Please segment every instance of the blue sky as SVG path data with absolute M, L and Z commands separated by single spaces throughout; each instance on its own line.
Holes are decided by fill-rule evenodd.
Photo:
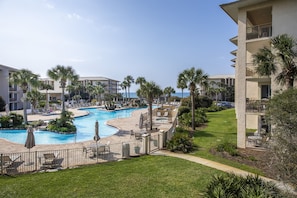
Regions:
M 59 64 L 73 67 L 77 74 L 81 76 L 102 76 L 121 81 L 128 75 L 132 75 L 135 79 L 140 76 L 145 77 L 147 81 L 154 81 L 163 89 L 168 86 L 176 88 L 177 75 L 184 70 L 193 67 L 200 68 L 209 75 L 234 74 L 234 68 L 230 67 L 233 56 L 229 53 L 237 47 L 228 40 L 237 34 L 236 24 L 223 11 L 219 5 L 234 0 L 213 0 L 209 1 L 201 0 L 0 0 L 0 64 L 6 65 L 20 69 L 24 68 L 29 69 L 42 77 L 46 77 L 47 70 L 52 68 Z M 137 90 L 138 86 L 133 85 L 131 91 Z

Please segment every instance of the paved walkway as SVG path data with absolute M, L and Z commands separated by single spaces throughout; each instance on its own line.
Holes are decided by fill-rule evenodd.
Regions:
M 229 173 L 231 173 L 242 176 L 255 175 L 253 176 L 257 175 L 250 172 L 249 172 L 233 167 L 223 164 L 213 161 L 198 157 L 188 154 L 176 153 L 165 150 L 160 150 L 155 153 L 155 155 L 162 155 L 167 156 L 174 157 L 190 161 L 212 168 Z M 283 183 L 266 177 L 260 176 L 259 177 L 265 181 L 274 183 L 277 187 L 286 191 L 289 191 L 297 195 L 297 192 L 294 192 L 292 187 Z

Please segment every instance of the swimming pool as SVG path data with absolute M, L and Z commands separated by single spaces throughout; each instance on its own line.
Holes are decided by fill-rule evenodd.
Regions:
M 116 118 L 120 118 L 127 117 L 131 116 L 131 113 L 137 109 L 134 108 L 116 111 L 108 111 L 102 110 L 95 108 L 85 108 L 81 110 L 87 110 L 90 114 L 86 116 L 80 117 L 74 119 L 74 123 L 77 128 L 77 134 L 61 134 L 45 131 L 34 131 L 36 145 L 39 144 L 59 144 L 79 142 L 90 140 L 92 140 L 94 136 L 95 126 L 95 121 L 98 120 L 99 124 L 99 134 L 101 138 L 113 135 L 118 131 L 118 129 L 110 126 L 106 125 L 106 121 Z M 0 137 L 8 140 L 9 141 L 17 143 L 24 144 L 26 139 L 27 134 L 26 130 L 0 130 Z

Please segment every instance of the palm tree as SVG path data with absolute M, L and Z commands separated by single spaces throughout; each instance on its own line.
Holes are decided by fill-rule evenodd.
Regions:
M 146 82 L 146 79 L 143 77 L 138 77 L 135 82 L 135 83 L 140 85 L 141 88 L 142 84 Z
M 192 129 L 194 132 L 195 128 L 195 92 L 197 88 L 198 84 L 200 86 L 205 86 L 207 85 L 208 75 L 204 73 L 202 69 L 198 69 L 196 70 L 193 66 L 192 68 L 184 70 L 183 72 L 179 74 L 178 79 L 180 81 L 183 83 L 185 83 L 190 91 L 191 102 L 192 110 Z
M 183 97 L 183 91 L 186 87 L 187 89 L 187 84 L 183 78 L 182 79 L 182 75 L 179 75 L 177 83 L 177 88 L 181 89 L 182 91 L 182 99 Z
M 132 83 L 134 83 L 134 78 L 130 75 L 126 76 L 126 78 L 125 76 L 124 81 L 126 81 L 128 90 L 129 99 L 130 101 L 130 88 Z
M 52 85 L 48 84 L 48 81 L 47 83 L 43 82 L 39 82 L 41 83 L 40 86 L 40 90 L 46 90 L 46 94 L 45 98 L 46 96 L 45 100 L 46 98 L 45 110 L 47 111 L 49 107 L 49 97 L 48 90 L 53 90 L 54 88 Z
M 65 113 L 65 91 L 67 80 L 73 80 L 78 79 L 78 75 L 76 75 L 74 70 L 73 70 L 71 66 L 68 66 L 66 67 L 62 65 L 57 65 L 56 67 L 51 70 L 48 70 L 47 75 L 54 80 L 58 81 L 59 79 L 62 90 L 62 115 L 66 114 Z
M 165 102 L 167 102 L 167 97 L 169 99 L 171 96 L 171 94 L 175 93 L 174 87 L 173 89 L 170 85 L 169 87 L 166 87 L 163 92 L 164 93 L 166 98 Z
M 22 69 L 16 72 L 13 72 L 9 79 L 9 81 L 10 83 L 18 85 L 22 90 L 23 94 L 23 109 L 24 119 L 24 123 L 27 124 L 27 119 L 26 102 L 27 100 L 26 95 L 30 88 L 31 87 L 36 88 L 38 87 L 40 83 L 38 80 L 39 75 L 33 74 L 30 70 L 24 69 Z
M 297 53 L 297 43 L 296 39 L 286 34 L 282 34 L 271 39 L 271 49 L 265 47 L 259 50 L 259 52 L 252 56 L 254 57 L 253 63 L 257 65 L 256 72 L 261 76 L 270 76 L 277 73 L 275 79 L 277 83 L 281 85 L 285 85 L 287 89 L 294 87 L 294 81 L 297 76 L 297 67 L 296 63 Z M 281 70 L 278 74 L 277 71 L 280 68 Z
M 150 126 L 149 126 L 151 131 L 152 129 L 152 106 L 154 98 L 158 97 L 162 94 L 162 90 L 161 89 L 155 82 L 151 81 L 152 82 L 144 82 L 140 88 L 140 89 L 137 90 L 137 93 L 144 98 L 146 98 L 148 102 L 149 106 L 149 117 L 150 121 L 149 122 Z
M 105 92 L 104 87 L 100 84 L 99 84 L 95 86 L 92 92 L 92 94 L 96 96 L 97 103 L 98 102 L 100 101 L 101 104 L 101 95 Z
M 121 84 L 120 82 L 120 86 L 125 92 L 125 97 L 127 101 L 127 89 L 128 85 L 127 81 L 124 80 Z M 125 102 L 125 101 L 124 100 L 124 102 Z
M 35 89 L 32 90 L 27 92 L 27 101 L 29 101 L 31 103 L 32 107 L 32 114 L 34 114 L 36 108 L 39 102 L 44 99 L 44 95 L 43 95 L 38 91 Z
M 94 90 L 94 85 L 93 85 L 90 83 L 88 83 L 85 88 L 87 93 L 88 93 L 89 97 L 89 102 L 91 102 L 91 97 L 92 93 Z

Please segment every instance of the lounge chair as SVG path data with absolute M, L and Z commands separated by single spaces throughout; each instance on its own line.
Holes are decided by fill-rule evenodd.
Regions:
M 43 169 L 50 168 L 57 168 L 62 166 L 63 158 L 58 158 L 59 153 L 45 153 L 44 155 L 43 153 L 44 159 L 45 160 L 42 167 Z
M 14 174 L 18 173 L 18 172 L 17 168 L 25 161 L 18 161 L 16 160 L 21 159 L 21 155 L 13 155 L 11 156 L 5 155 L 1 157 L 0 158 L 0 167 L 3 167 L 3 170 L 6 170 L 6 173 L 9 174 Z
M 161 117 L 162 115 L 160 111 L 157 112 L 157 117 Z
M 165 111 L 163 115 L 164 117 L 168 117 L 169 115 L 168 111 Z

